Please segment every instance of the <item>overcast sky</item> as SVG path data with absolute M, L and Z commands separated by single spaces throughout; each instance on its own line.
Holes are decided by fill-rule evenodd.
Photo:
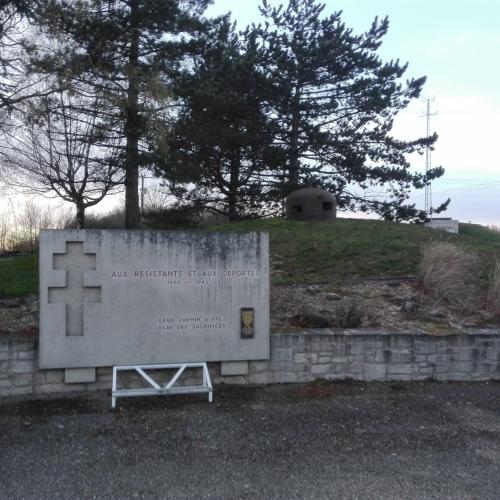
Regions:
M 437 113 L 431 120 L 431 131 L 436 131 L 440 137 L 431 158 L 433 166 L 442 165 L 446 170 L 445 176 L 433 184 L 433 201 L 436 206 L 448 197 L 452 198 L 450 208 L 443 216 L 450 216 L 466 222 L 500 225 L 500 163 L 497 147 L 500 142 L 500 68 L 498 61 L 500 50 L 500 0 L 326 0 L 325 15 L 342 9 L 344 22 L 358 33 L 367 30 L 375 16 L 389 16 L 390 28 L 379 53 L 384 60 L 397 59 L 409 63 L 408 77 L 428 76 L 423 97 L 433 98 L 432 111 Z M 216 0 L 206 15 L 213 16 L 231 11 L 240 28 L 260 19 L 258 8 L 261 0 Z M 395 125 L 395 134 L 408 139 L 425 135 L 424 101 L 417 101 L 402 113 Z M 411 159 L 414 168 L 421 171 L 425 170 L 425 160 L 422 155 Z M 113 196 L 95 208 L 107 210 L 120 199 Z M 418 191 L 413 199 L 419 207 L 424 208 L 424 193 Z M 274 6 L 283 2 L 268 0 Z
M 433 184 L 433 200 L 435 205 L 449 197 L 453 199 L 445 216 L 452 216 L 461 220 L 500 225 L 500 163 L 497 147 L 500 142 L 500 68 L 498 61 L 500 50 L 500 0 L 326 0 L 326 15 L 342 9 L 344 22 L 358 33 L 367 30 L 375 16 L 389 16 L 390 28 L 379 53 L 385 60 L 396 59 L 410 63 L 407 75 L 413 77 L 428 76 L 423 97 L 434 98 L 431 109 L 438 114 L 431 118 L 431 130 L 438 132 L 439 138 L 432 156 L 432 166 L 442 165 L 446 170 L 445 176 Z M 258 0 L 216 0 L 208 13 L 214 15 L 230 11 L 241 27 L 259 20 Z M 425 118 L 421 117 L 425 109 L 424 102 L 416 102 L 400 116 L 396 124 L 396 134 L 408 139 L 425 134 Z M 418 156 L 411 161 L 416 169 L 425 170 L 425 157 Z M 415 194 L 414 201 L 423 208 L 424 192 Z M 285 2 L 269 0 L 274 6 Z

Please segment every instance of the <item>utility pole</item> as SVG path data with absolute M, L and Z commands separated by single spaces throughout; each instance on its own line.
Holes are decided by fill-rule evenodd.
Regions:
M 145 176 L 143 175 L 141 175 L 141 180 L 140 199 L 140 213 L 142 217 L 144 214 L 144 199 L 145 191 L 146 191 L 144 186 Z
M 425 212 L 430 219 L 432 216 L 432 189 L 431 182 L 425 186 Z M 426 104 L 426 111 L 424 115 L 422 115 L 426 117 L 426 138 L 429 139 L 430 135 L 430 117 L 435 115 L 438 113 L 431 113 L 431 103 L 435 99 L 425 98 Z M 429 145 L 427 145 L 425 151 L 425 174 L 427 175 L 431 169 L 431 150 Z

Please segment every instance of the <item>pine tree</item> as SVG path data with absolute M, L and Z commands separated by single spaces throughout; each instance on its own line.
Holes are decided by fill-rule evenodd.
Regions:
M 64 0 L 52 0 L 42 3 L 38 14 L 49 33 L 64 40 L 64 46 L 58 52 L 46 52 L 42 57 L 38 56 L 37 69 L 57 74 L 59 80 L 73 80 L 75 85 L 92 85 L 98 93 L 107 95 L 108 102 L 114 106 L 114 116 L 110 117 L 113 124 L 118 116 L 122 118 L 125 153 L 124 160 L 126 203 L 126 228 L 137 228 L 140 224 L 138 189 L 139 171 L 141 167 L 152 167 L 155 160 L 151 154 L 152 146 L 148 140 L 155 136 L 154 126 L 161 115 L 165 116 L 168 106 L 171 80 L 181 71 L 187 54 L 195 51 L 205 27 L 201 14 L 211 0 L 77 0 L 69 2 Z
M 280 147 L 285 158 L 281 173 L 276 179 L 277 191 L 284 196 L 301 186 L 321 186 L 334 192 L 341 207 L 374 211 L 389 219 L 423 218 L 425 214 L 406 204 L 411 188 L 422 189 L 427 183 L 445 173 L 442 168 L 435 168 L 426 175 L 412 172 L 406 156 L 434 143 L 437 137 L 401 140 L 391 135 L 395 116 L 421 93 L 426 78 L 411 79 L 404 83 L 400 81 L 408 68 L 397 61 L 382 62 L 377 53 L 389 26 L 388 19 L 375 19 L 367 33 L 356 35 L 342 22 L 340 12 L 322 18 L 325 5 L 312 0 L 290 0 L 286 8 L 271 8 L 265 0 L 260 10 L 267 22 L 261 29 L 262 42 L 268 51 L 261 65 L 274 87 L 267 112 L 278 130 L 275 141 Z M 383 199 L 370 197 L 373 188 L 385 191 Z M 445 208 L 445 203 L 436 212 Z
M 270 122 L 264 111 L 263 102 L 269 92 L 265 78 L 257 71 L 256 63 L 260 50 L 256 43 L 256 31 L 250 28 L 242 33 L 237 33 L 226 17 L 213 31 L 211 38 L 196 63 L 193 73 L 178 81 L 175 87 L 175 94 L 180 100 L 179 112 L 170 138 L 166 168 L 158 171 L 169 180 L 172 191 L 183 199 L 228 216 L 233 221 L 251 214 L 255 215 L 268 208 L 267 183 L 268 168 L 276 163 Z

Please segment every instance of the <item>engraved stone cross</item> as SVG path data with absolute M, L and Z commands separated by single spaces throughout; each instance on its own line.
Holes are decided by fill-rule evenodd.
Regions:
M 66 287 L 48 287 L 48 303 L 66 303 L 66 336 L 83 335 L 83 303 L 95 303 L 101 301 L 101 287 L 85 287 L 83 284 L 83 277 L 84 271 L 96 269 L 96 254 L 83 253 L 83 242 L 78 242 L 68 241 L 66 244 L 66 253 L 62 254 L 53 254 L 53 268 L 56 270 L 66 270 Z

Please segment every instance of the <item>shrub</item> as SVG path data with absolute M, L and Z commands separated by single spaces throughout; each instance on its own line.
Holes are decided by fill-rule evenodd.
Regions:
M 334 311 L 307 306 L 302 306 L 297 313 L 291 318 L 293 326 L 297 326 L 307 328 L 354 328 L 362 326 L 364 314 L 363 308 L 356 299 L 347 298 L 347 299 L 340 301 L 335 304 Z
M 478 265 L 479 261 L 476 255 L 450 243 L 440 242 L 432 242 L 424 248 L 418 279 L 419 288 L 423 294 L 425 301 L 431 301 L 435 305 L 446 303 L 452 306 L 469 308 L 474 304 L 478 285 Z
M 291 319 L 292 326 L 295 326 L 305 328 L 328 328 L 332 326 L 331 318 L 329 315 L 313 310 L 303 307 Z
M 117 207 L 105 214 L 93 213 L 86 213 L 85 220 L 85 228 L 90 229 L 121 229 L 125 227 L 125 213 L 124 209 L 120 207 Z M 76 221 L 74 219 L 67 227 L 76 227 Z
M 359 300 L 353 298 L 337 302 L 335 309 L 335 315 L 333 327 L 340 328 L 356 328 L 362 326 L 363 320 L 363 306 L 357 301 Z
M 164 229 L 168 230 L 192 228 L 200 225 L 200 208 L 192 205 L 186 204 L 176 203 L 166 207 L 147 210 L 144 214 L 144 225 L 149 228 L 154 229 Z

